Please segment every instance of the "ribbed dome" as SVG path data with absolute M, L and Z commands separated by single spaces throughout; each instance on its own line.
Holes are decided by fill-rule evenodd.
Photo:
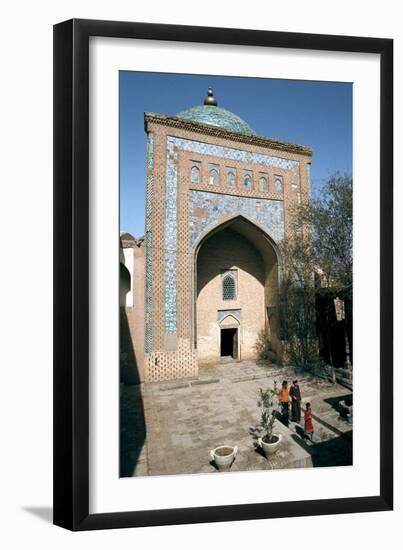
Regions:
M 253 129 L 243 120 L 235 114 L 227 110 L 218 107 L 210 87 L 206 100 L 203 105 L 196 106 L 180 112 L 176 116 L 179 118 L 192 121 L 224 128 L 228 130 L 235 131 L 240 133 L 256 135 Z

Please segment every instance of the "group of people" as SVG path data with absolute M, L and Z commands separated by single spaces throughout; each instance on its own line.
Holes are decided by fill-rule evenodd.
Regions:
M 301 392 L 297 378 L 296 380 L 295 378 L 289 388 L 286 379 L 282 383 L 282 387 L 278 395 L 278 398 L 281 409 L 281 420 L 287 427 L 289 424 L 289 406 L 291 400 L 291 421 L 298 423 L 301 421 Z M 313 442 L 314 434 L 311 405 L 308 401 L 306 405 L 304 416 L 304 434 L 306 438 Z

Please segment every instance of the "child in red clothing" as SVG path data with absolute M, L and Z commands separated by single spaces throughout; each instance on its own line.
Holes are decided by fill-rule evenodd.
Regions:
M 309 439 L 313 443 L 314 431 L 312 419 L 312 415 L 311 404 L 307 402 L 304 418 L 304 431 L 305 437 Z

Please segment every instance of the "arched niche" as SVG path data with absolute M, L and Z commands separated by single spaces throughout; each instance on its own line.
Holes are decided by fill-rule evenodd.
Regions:
M 260 331 L 265 330 L 270 336 L 272 348 L 276 350 L 280 346 L 279 329 L 278 300 L 280 269 L 280 257 L 277 245 L 265 231 L 255 223 L 243 216 L 235 216 L 210 230 L 196 245 L 194 267 L 194 344 L 198 351 L 198 357 L 200 365 L 221 361 L 221 342 L 224 318 L 233 324 L 231 328 L 238 328 L 237 333 L 239 353 L 238 359 L 256 359 L 256 345 Z M 223 279 L 230 271 L 236 281 L 235 300 L 224 300 L 222 283 Z M 229 315 L 217 322 L 217 311 L 234 308 L 241 313 L 239 318 Z
M 124 307 L 129 304 L 127 302 L 127 298 L 131 291 L 131 277 L 129 271 L 123 263 L 120 263 L 120 277 L 119 294 L 120 300 L 119 298 L 120 307 Z

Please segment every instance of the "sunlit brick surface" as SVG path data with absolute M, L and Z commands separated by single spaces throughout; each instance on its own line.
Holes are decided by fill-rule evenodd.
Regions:
M 251 245 L 264 254 L 261 288 L 256 294 L 260 300 L 255 318 L 259 320 L 254 329 L 247 329 L 245 322 L 248 318 L 246 302 L 241 307 L 237 302 L 227 308 L 238 312 L 232 317 L 239 326 L 239 351 L 251 357 L 253 345 L 258 330 L 267 326 L 266 311 L 270 307 L 272 337 L 279 347 L 277 297 L 280 265 L 277 246 L 292 230 L 289 213 L 295 205 L 309 200 L 309 167 L 312 151 L 307 147 L 273 140 L 255 135 L 248 125 L 238 117 L 225 117 L 225 125 L 216 107 L 204 109 L 202 115 L 217 116 L 215 122 L 204 120 L 194 111 L 185 116 L 168 117 L 163 115 L 145 114 L 145 120 L 148 136 L 147 159 L 145 301 L 145 381 L 154 381 L 197 376 L 199 363 L 204 361 L 201 343 L 203 322 L 198 309 L 197 269 L 196 258 L 199 248 L 214 231 L 235 220 L 243 220 L 246 232 L 248 223 L 254 228 L 249 236 Z M 214 296 L 205 296 L 212 309 L 206 316 L 215 323 L 214 338 L 219 334 L 222 308 L 218 307 Z M 266 253 L 259 234 L 267 240 Z M 240 297 L 247 296 L 240 285 Z

